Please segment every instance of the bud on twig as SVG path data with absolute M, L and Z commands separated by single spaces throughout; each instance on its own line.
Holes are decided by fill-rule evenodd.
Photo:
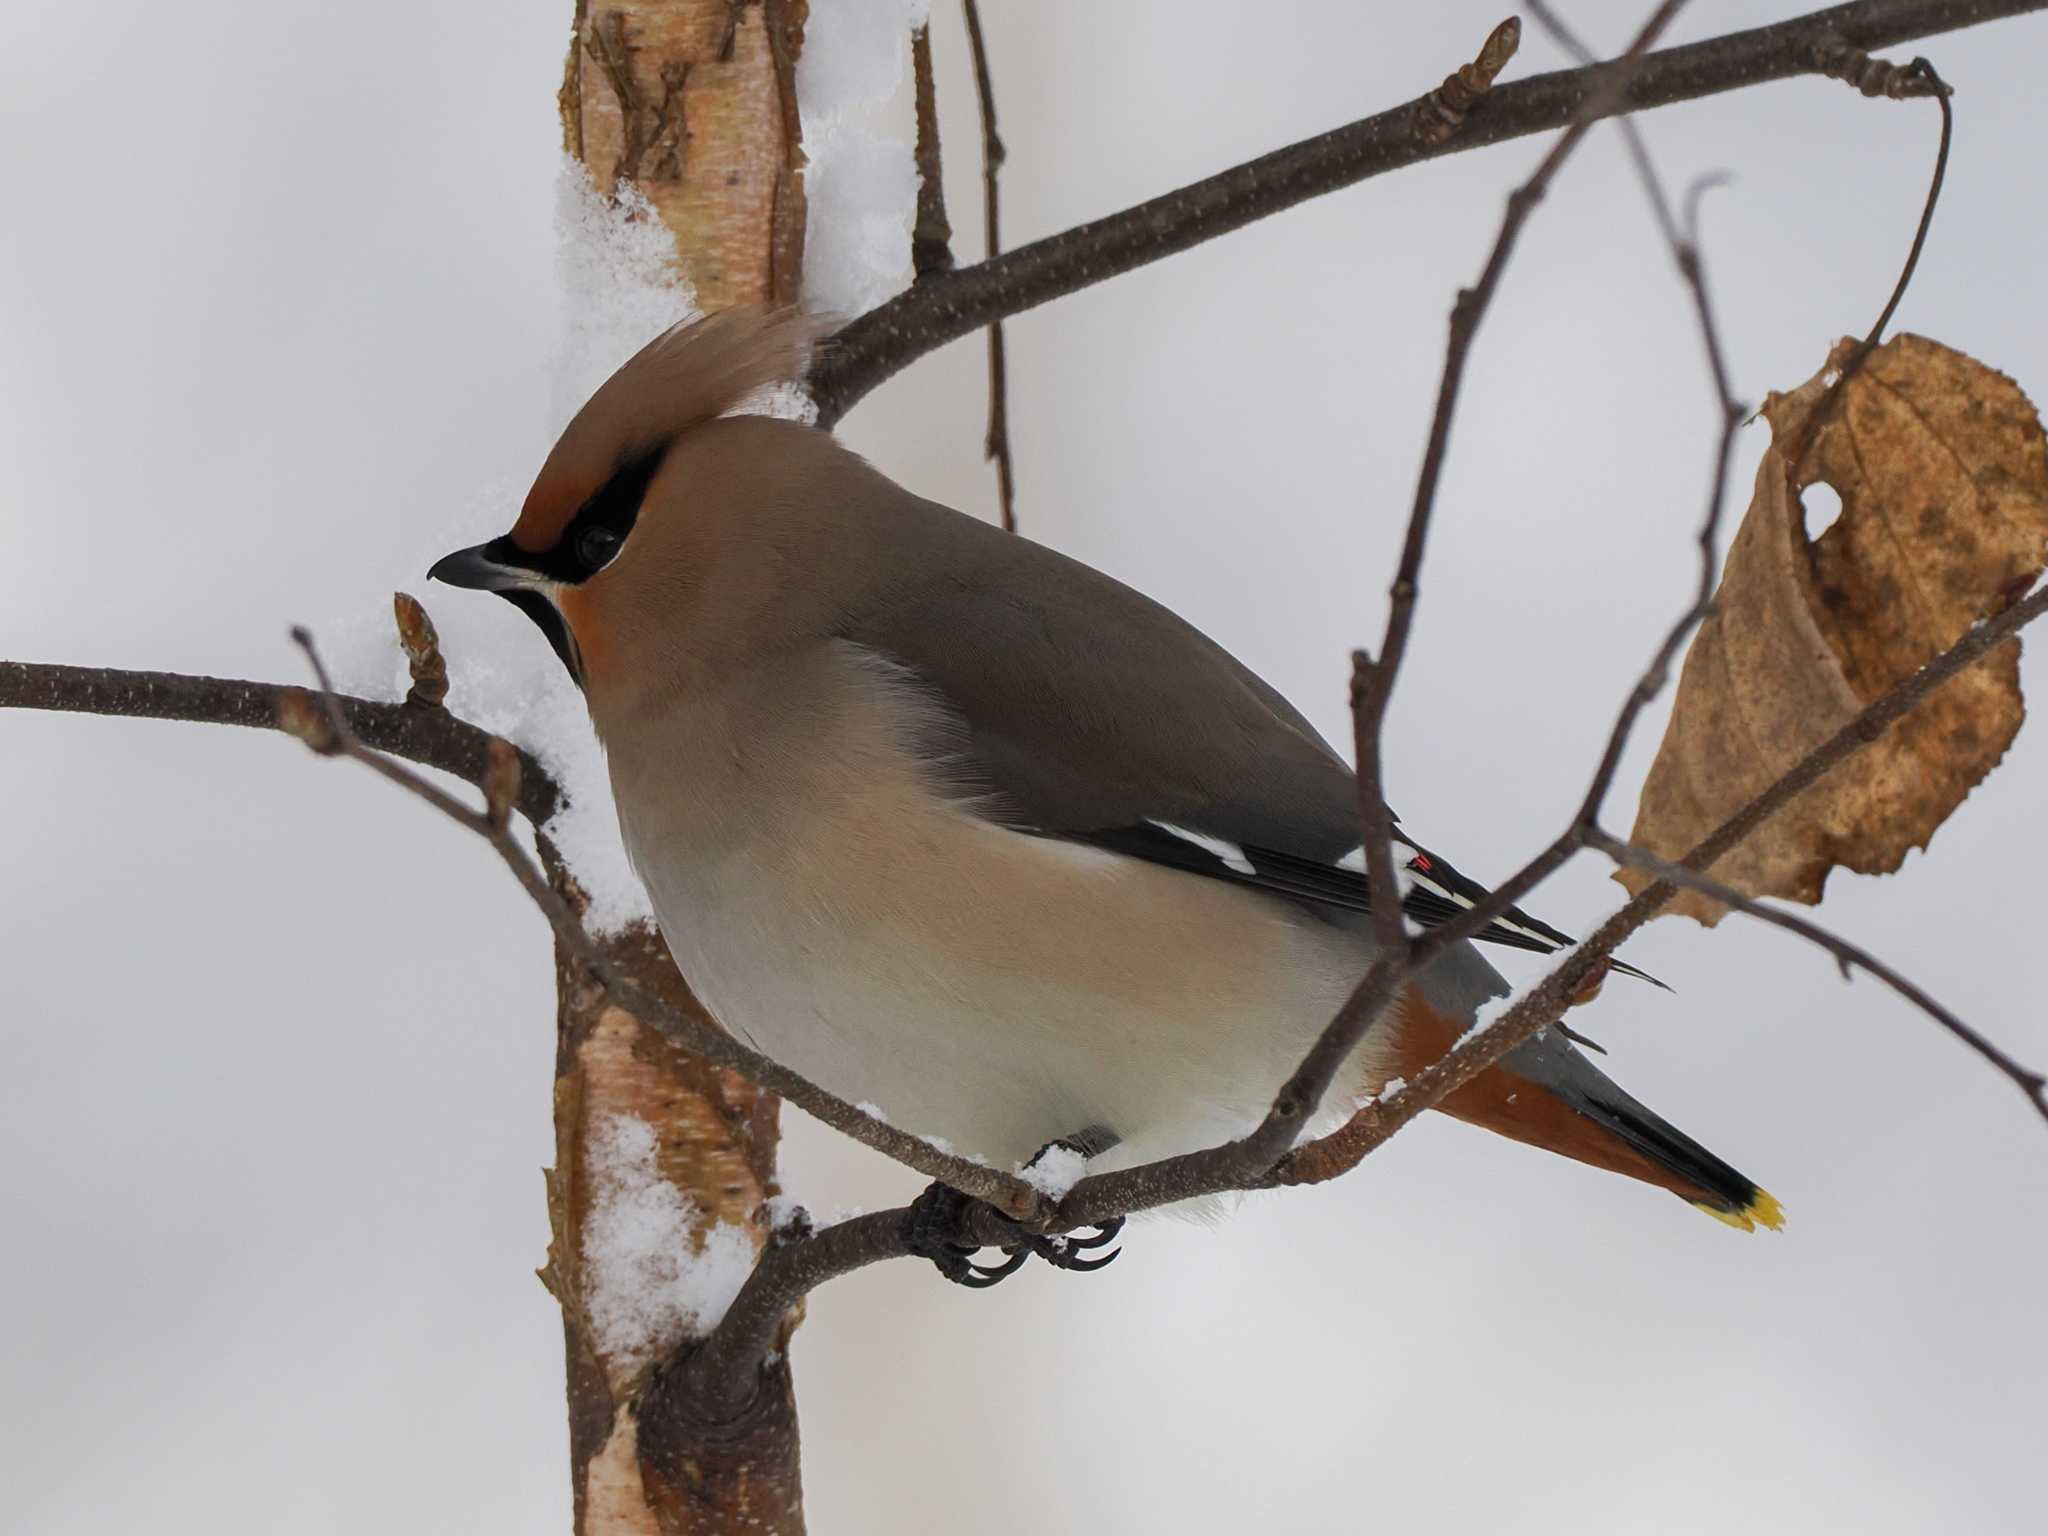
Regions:
M 401 645 L 407 657 L 412 683 L 406 703 L 422 707 L 437 708 L 443 705 L 449 687 L 446 662 L 440 651 L 437 632 L 422 604 L 407 592 L 396 592 L 393 596 L 394 615 Z
M 502 738 L 493 737 L 487 745 L 485 766 L 481 781 L 485 802 L 487 819 L 494 828 L 501 829 L 507 825 L 520 788 L 521 770 L 518 752 Z
M 1837 36 L 1817 42 L 1813 51 L 1813 64 L 1823 75 L 1843 81 L 1868 97 L 1901 100 L 1948 96 L 1952 89 L 1940 78 L 1929 61 L 1918 57 L 1903 65 L 1870 56 Z
M 1375 671 L 1375 664 L 1370 653 L 1359 647 L 1351 652 L 1352 669 L 1349 686 L 1349 706 L 1354 713 L 1365 707 Z
M 1521 32 L 1520 18 L 1512 16 L 1497 26 L 1486 40 L 1474 61 L 1462 66 L 1417 105 L 1411 117 L 1411 128 L 1418 141 L 1432 147 L 1448 140 L 1462 127 L 1467 113 L 1483 97 L 1518 49 Z
M 334 755 L 340 751 L 340 742 L 332 722 L 319 702 L 306 690 L 295 686 L 279 689 L 275 706 L 276 718 L 281 729 L 302 741 L 312 750 L 322 755 Z

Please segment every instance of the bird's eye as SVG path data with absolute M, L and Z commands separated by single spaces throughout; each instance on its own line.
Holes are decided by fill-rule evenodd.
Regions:
M 595 525 L 583 530 L 577 537 L 575 548 L 578 561 L 586 570 L 594 572 L 605 566 L 617 553 L 622 537 L 616 529 L 602 525 Z

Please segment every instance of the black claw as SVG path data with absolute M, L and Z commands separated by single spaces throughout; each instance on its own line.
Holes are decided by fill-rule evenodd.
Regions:
M 1125 1218 L 1118 1217 L 1093 1228 L 1094 1235 L 1086 1237 L 1068 1236 L 1065 1241 L 1070 1249 L 1088 1250 L 1101 1247 L 1115 1240 L 1125 1224 Z
M 1096 1257 L 1086 1257 L 1090 1250 L 1098 1249 L 1115 1239 L 1123 1224 L 1119 1217 L 1095 1228 L 1092 1236 L 1027 1236 L 1021 1244 L 1053 1267 L 1071 1272 L 1088 1272 L 1104 1268 L 1116 1258 L 1121 1250 L 1115 1249 Z
M 939 1250 L 925 1254 L 945 1278 L 953 1283 L 973 1287 L 978 1287 L 996 1283 L 993 1279 L 980 1279 L 978 1267 L 969 1261 L 962 1250 L 951 1244 Z
M 943 1184 L 934 1181 L 912 1204 L 905 1219 L 904 1241 L 910 1253 L 930 1259 L 947 1281 L 972 1288 L 984 1288 L 998 1283 L 1021 1266 L 1022 1259 L 990 1267 L 971 1262 L 979 1246 L 957 1241 L 968 1207 L 973 1203 L 970 1198 Z
M 1071 1272 L 1088 1272 L 1104 1268 L 1119 1256 L 1121 1248 L 1089 1257 L 1115 1239 L 1125 1223 L 1120 1217 L 1096 1226 L 1088 1236 L 1047 1236 L 1016 1231 L 1017 1241 L 1002 1245 L 1003 1261 L 990 1265 L 973 1260 L 979 1248 L 959 1240 L 959 1234 L 968 1228 L 966 1218 L 974 1200 L 936 1181 L 913 1201 L 904 1221 L 904 1242 L 911 1253 L 929 1259 L 949 1282 L 971 1288 L 989 1288 L 1016 1273 L 1034 1254 L 1056 1268 Z
M 1122 1250 L 1116 1247 L 1096 1258 L 1067 1257 L 1057 1267 L 1074 1272 L 1092 1272 L 1106 1267 L 1120 1256 Z
M 1002 1264 L 994 1266 L 986 1266 L 976 1263 L 967 1265 L 973 1277 L 959 1282 L 976 1288 L 985 1288 L 999 1283 L 1022 1267 L 1030 1255 L 1030 1250 L 1023 1247 L 1003 1250 L 1007 1256 Z

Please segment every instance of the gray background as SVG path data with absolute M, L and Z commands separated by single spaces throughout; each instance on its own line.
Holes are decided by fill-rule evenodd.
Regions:
M 1776 932 L 1665 921 L 1629 949 L 1679 994 L 1617 984 L 1584 1016 L 1624 1082 L 1784 1198 L 1789 1230 L 1745 1239 L 1646 1189 L 1433 1120 L 1333 1187 L 1257 1199 L 1218 1227 L 1150 1223 L 1105 1276 L 1027 1275 L 992 1295 L 956 1291 L 909 1263 L 875 1268 L 820 1292 L 797 1344 L 809 1507 L 820 1532 L 1111 1530 L 2015 1531 L 2038 1528 L 2048 1137 L 2012 1090 L 1893 998 Z M 387 787 L 280 740 L 193 726 L 0 717 L 0 1201 L 5 1521 L 20 1531 L 561 1531 L 568 1521 L 558 1322 L 540 1285 L 552 1010 L 542 925 L 487 854 Z M 110 4 L 0 9 L 0 466 L 0 655 L 292 678 L 287 624 L 372 625 L 411 551 L 544 453 L 558 298 L 551 217 L 566 0 Z M 1176 605 L 1336 733 L 1343 733 L 1346 648 L 1377 634 L 1456 286 L 1475 275 L 1506 190 L 1541 152 L 1525 141 L 1367 184 L 1022 318 L 1012 327 L 1014 427 L 1026 529 Z M 1610 134 L 1599 134 L 1540 213 L 1478 348 L 1393 728 L 1391 794 L 1414 828 L 1480 877 L 1500 876 L 1563 823 L 1620 696 L 1684 592 L 1713 421 L 1689 313 Z M 1046 233 L 1414 94 L 1473 51 L 1497 8 L 1038 3 L 987 6 L 1010 162 L 1005 221 L 1015 240 Z M 1799 383 L 1888 290 L 1922 195 L 1935 113 L 1804 80 L 1657 114 L 1647 125 L 1670 178 L 1736 171 L 1707 207 L 1711 269 L 1742 394 Z M 1837 877 L 1823 914 L 2037 1063 L 2044 741 L 2040 726 L 1897 878 Z M 2034 18 L 1928 44 L 1960 95 L 1949 198 L 1902 322 L 2045 387 L 2037 58 L 2048 26 Z M 926 361 L 851 418 L 847 438 L 915 489 L 988 515 L 978 340 Z M 900 1201 L 916 1180 L 790 1116 L 787 1183 L 816 1209 Z M 972 102 L 957 12 L 942 0 L 935 29 L 956 222 L 976 229 Z M 1541 913 L 1584 930 L 1618 898 L 1589 857 L 1542 893 Z M 1696 5 L 1681 36 L 1763 22 L 1793 6 Z M 1614 45 L 1639 7 L 1585 4 L 1578 19 Z M 1656 744 L 1660 715 L 1624 766 L 1618 822 Z M 507 612 L 496 643 L 541 643 Z M 1744 434 L 1739 500 L 1764 437 Z

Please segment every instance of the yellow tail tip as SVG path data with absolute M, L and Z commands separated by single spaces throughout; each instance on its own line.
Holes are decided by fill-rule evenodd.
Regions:
M 1748 1205 L 1739 1210 L 1728 1210 L 1703 1202 L 1693 1202 L 1698 1209 L 1731 1227 L 1753 1232 L 1759 1224 L 1772 1231 L 1782 1230 L 1784 1219 L 1783 1208 L 1775 1197 L 1760 1189 L 1756 1189 Z

